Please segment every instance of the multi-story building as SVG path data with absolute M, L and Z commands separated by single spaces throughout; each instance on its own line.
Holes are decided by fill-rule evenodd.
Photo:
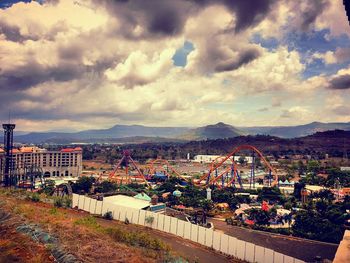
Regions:
M 43 149 L 36 147 L 23 147 L 19 149 L 13 149 L 12 154 L 12 165 L 14 173 L 18 175 L 22 175 L 32 167 L 38 168 L 42 170 L 44 177 L 50 177 L 69 176 L 76 177 L 80 175 L 82 171 L 82 150 L 80 147 L 72 148 L 66 148 L 59 150 L 54 151 Z M 0 148 L 0 167 L 1 175 L 3 174 L 5 162 L 5 158 L 4 151 Z

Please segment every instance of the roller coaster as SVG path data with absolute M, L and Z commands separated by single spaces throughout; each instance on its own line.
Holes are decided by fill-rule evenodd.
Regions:
M 160 173 L 164 175 L 168 178 L 170 178 L 172 175 L 181 178 L 185 178 L 178 172 L 177 172 L 175 168 L 166 160 L 161 158 L 156 158 L 158 159 L 154 159 L 149 162 L 148 176 L 152 176 L 158 174 L 156 173 Z
M 242 145 L 237 147 L 230 153 L 226 156 L 221 156 L 216 158 L 210 165 L 208 173 L 203 175 L 200 179 L 195 182 L 198 185 L 203 185 L 203 181 L 206 186 L 212 185 L 216 185 L 221 188 L 224 187 L 235 186 L 237 183 L 241 189 L 243 186 L 242 179 L 238 171 L 238 164 L 236 164 L 234 159 L 234 155 L 239 152 L 248 150 L 252 152 L 252 160 L 250 174 L 249 179 L 249 187 L 255 187 L 255 163 L 257 155 L 262 161 L 269 175 L 265 176 L 264 185 L 273 187 L 278 185 L 278 178 L 277 174 L 275 170 L 262 154 L 256 147 L 249 145 Z M 219 167 L 221 169 L 219 172 Z
M 130 151 L 126 150 L 124 152 L 123 150 L 123 155 L 119 162 L 115 165 L 112 171 L 109 175 L 109 180 L 112 181 L 120 180 L 122 184 L 124 180 L 127 184 L 132 182 L 131 176 L 129 172 L 129 168 L 131 168 L 132 167 L 136 170 L 137 174 L 132 178 L 135 179 L 140 179 L 144 181 L 148 186 L 150 184 L 149 183 L 143 174 L 141 170 L 140 170 L 131 156 Z M 118 170 L 119 170 L 124 168 L 124 172 L 121 178 L 117 176 Z M 130 163 L 132 166 L 130 167 Z
M 256 159 L 259 158 L 264 165 L 266 174 L 264 174 L 263 182 L 265 186 L 278 186 L 278 177 L 276 171 L 256 147 L 249 145 L 241 145 L 236 148 L 226 156 L 220 156 L 213 160 L 210 164 L 208 172 L 198 179 L 193 181 L 194 185 L 207 187 L 211 185 L 215 185 L 220 188 L 229 187 L 236 187 L 243 188 L 243 180 L 248 179 L 249 188 L 255 188 L 256 170 Z M 148 164 L 144 172 L 140 169 L 132 158 L 129 151 L 125 150 L 122 157 L 118 163 L 114 166 L 113 170 L 109 175 L 109 180 L 113 181 L 118 180 L 122 183 L 131 183 L 133 177 L 135 181 L 138 179 L 144 181 L 149 186 L 151 181 L 162 179 L 162 180 L 166 180 L 173 176 L 183 179 L 184 182 L 188 181 L 188 177 L 180 174 L 167 160 L 160 158 L 154 159 L 148 162 Z M 250 174 L 247 178 L 243 178 L 238 169 L 239 165 L 234 158 L 236 154 L 242 151 L 248 151 L 252 152 L 252 159 L 250 170 Z M 131 164 L 136 174 L 131 176 L 130 172 Z M 124 175 L 120 176 L 119 169 L 124 169 Z

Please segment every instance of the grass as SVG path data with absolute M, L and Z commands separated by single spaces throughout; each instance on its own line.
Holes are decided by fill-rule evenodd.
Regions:
M 165 260 L 175 258 L 174 252 L 170 251 L 170 247 L 158 238 L 156 238 L 142 230 L 128 227 L 127 225 L 101 224 L 96 217 L 89 215 L 83 215 L 75 211 L 67 210 L 55 206 L 41 201 L 34 203 L 31 199 L 25 198 L 29 193 L 21 190 L 4 190 L 0 187 L 0 195 L 5 198 L 0 198 L 4 204 L 3 208 L 30 221 L 40 225 L 43 229 L 47 229 L 50 233 L 56 235 L 64 243 L 65 247 L 70 247 L 71 253 L 76 254 L 84 258 L 88 253 L 90 257 L 110 259 L 111 255 L 111 251 L 120 251 L 116 254 L 112 254 L 116 258 L 121 258 L 125 255 L 130 255 L 126 258 L 132 257 L 137 260 L 131 262 L 150 262 L 154 260 L 160 260 L 163 262 L 174 262 L 174 260 Z M 105 251 L 96 255 L 91 255 L 89 251 L 89 246 L 101 246 L 105 247 Z M 82 248 L 81 243 L 91 245 Z M 44 198 L 39 199 L 44 201 Z
M 108 234 L 110 236 L 116 241 L 125 243 L 129 245 L 135 246 L 139 246 L 145 248 L 151 249 L 153 250 L 164 251 L 168 252 L 170 250 L 169 246 L 157 238 L 155 238 L 144 232 L 129 231 L 125 231 L 125 230 L 119 227 L 114 227 L 116 228 L 106 228 L 105 230 Z
M 159 239 L 153 237 L 145 232 L 135 231 L 130 231 L 126 230 L 121 227 L 112 227 L 114 228 L 106 227 L 102 227 L 96 220 L 96 218 L 90 215 L 79 219 L 75 220 L 73 224 L 76 225 L 84 226 L 88 228 L 108 235 L 114 240 L 118 242 L 124 243 L 128 245 L 140 247 L 160 251 L 170 252 L 170 247 Z

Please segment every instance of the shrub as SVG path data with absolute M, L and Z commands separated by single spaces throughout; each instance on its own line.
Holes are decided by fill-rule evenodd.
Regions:
M 152 224 L 154 221 L 154 217 L 152 216 L 148 216 L 145 218 L 145 222 L 148 224 L 152 225 Z
M 95 182 L 97 180 L 93 177 L 92 177 L 82 176 L 84 177 L 79 177 L 79 178 L 76 183 L 75 182 L 72 186 L 72 189 L 74 193 L 78 193 L 78 192 L 82 191 L 86 193 L 89 193 L 92 186 Z
M 62 207 L 63 205 L 63 198 L 61 197 L 55 197 L 54 200 L 54 206 L 57 207 Z
M 31 200 L 31 201 L 35 202 L 39 202 L 40 200 L 40 195 L 38 193 L 34 193 L 33 195 L 32 193 Z
M 83 225 L 90 228 L 96 229 L 100 228 L 100 225 L 97 223 L 96 218 L 90 215 L 90 216 L 85 217 L 80 219 L 78 219 L 73 223 L 76 225 Z
M 124 230 L 120 228 L 108 228 L 106 231 L 113 239 L 119 242 L 121 242 L 126 243 L 130 245 L 143 247 L 155 250 L 162 250 L 169 251 L 169 247 L 159 239 L 155 238 L 144 232 L 140 232 L 132 231 L 132 232 Z
M 68 196 L 64 196 L 63 199 L 63 205 L 68 208 L 69 207 L 73 206 L 72 205 L 72 198 Z
M 109 212 L 106 212 L 103 216 L 104 219 L 109 220 L 113 220 L 113 216 L 111 211 L 107 211 Z
M 55 181 L 53 180 L 46 180 L 45 183 L 45 185 L 43 189 L 43 192 L 48 195 L 52 195 L 54 193 L 55 185 Z

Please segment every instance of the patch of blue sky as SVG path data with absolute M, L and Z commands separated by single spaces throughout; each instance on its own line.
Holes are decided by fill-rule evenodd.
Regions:
M 279 47 L 279 41 L 275 38 L 274 37 L 268 38 L 264 38 L 259 34 L 254 34 L 251 39 L 251 42 L 254 43 L 259 44 L 270 51 L 272 51 Z
M 17 3 L 20 2 L 30 3 L 33 0 L 1 0 L 0 3 L 0 7 L 1 9 L 5 9 L 11 7 L 12 5 Z
M 335 37 L 331 37 L 330 32 L 327 28 L 323 30 L 310 32 L 309 33 L 301 32 L 291 32 L 286 35 L 282 43 L 284 45 L 288 46 L 289 51 L 294 50 L 298 51 L 301 56 L 301 62 L 306 66 L 304 72 L 303 70 L 302 76 L 304 79 L 323 74 L 327 75 L 331 75 L 335 73 L 340 69 L 348 66 L 350 61 L 342 63 L 334 64 L 326 64 L 320 59 L 311 60 L 311 56 L 315 53 L 325 53 L 328 51 L 334 51 L 338 48 L 343 47 L 350 47 L 350 39 L 346 34 L 339 36 Z
M 291 32 L 286 35 L 282 43 L 288 46 L 289 50 L 296 50 L 301 53 L 314 52 L 324 53 L 328 51 L 333 51 L 339 47 L 350 47 L 350 38 L 344 34 L 340 36 L 335 37 L 331 37 L 328 28 L 323 30 L 310 32 L 307 33 L 303 32 Z
M 319 59 L 314 59 L 311 63 L 307 64 L 305 69 L 302 74 L 302 77 L 305 79 L 323 74 L 327 76 L 333 75 L 334 74 L 340 70 L 340 69 L 349 67 L 350 65 L 350 61 L 345 62 L 343 63 L 325 64 L 323 60 Z
M 187 64 L 187 56 L 195 49 L 193 43 L 189 41 L 185 41 L 184 45 L 180 49 L 176 50 L 176 52 L 172 58 L 175 66 L 185 67 Z

